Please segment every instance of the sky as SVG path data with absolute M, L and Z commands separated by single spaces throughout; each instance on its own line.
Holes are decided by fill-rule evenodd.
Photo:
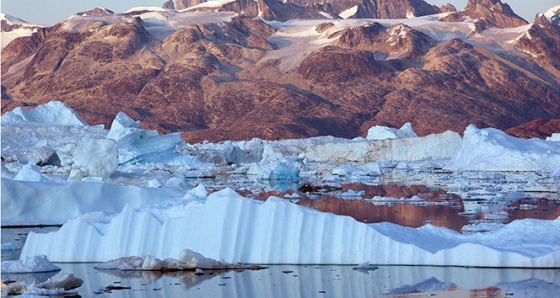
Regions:
M 155 6 L 160 7 L 166 0 L 84 0 L 1 0 L 0 5 L 0 11 L 7 14 L 17 17 L 33 24 L 48 25 L 52 25 L 58 22 L 66 19 L 77 12 L 86 11 L 96 7 L 104 7 L 112 10 L 116 12 L 122 12 L 134 7 L 145 6 Z M 558 0 L 502 0 L 502 2 L 508 3 L 516 13 L 530 22 L 534 20 L 535 15 L 540 12 L 544 12 L 553 7 L 559 4 Z M 455 5 L 459 11 L 466 6 L 467 0 L 427 0 L 426 2 L 439 6 L 448 3 Z

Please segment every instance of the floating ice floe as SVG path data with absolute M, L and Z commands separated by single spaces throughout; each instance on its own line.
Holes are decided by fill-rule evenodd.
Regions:
M 206 270 L 244 269 L 261 269 L 264 267 L 254 266 L 249 266 L 238 263 L 236 264 L 230 264 L 205 257 L 198 253 L 188 249 L 181 250 L 178 260 L 176 259 L 169 258 L 162 260 L 152 256 L 136 257 L 123 257 L 95 265 L 95 269 L 110 270 L 137 271 L 193 271 L 197 269 Z
M 332 175 L 337 177 L 341 177 L 355 179 L 359 179 L 363 177 L 380 176 L 381 174 L 381 170 L 378 164 L 373 162 L 368 163 L 356 164 L 348 164 L 342 165 L 337 167 L 332 170 Z
M 8 261 L 1 261 L 1 269 L 2 273 L 34 273 L 47 272 L 60 271 L 60 268 L 50 262 L 45 255 L 37 255 L 33 256 L 22 257 L 20 260 Z
M 275 161 L 271 161 L 267 163 L 257 163 L 251 164 L 247 172 L 247 175 L 254 177 L 259 180 L 280 181 L 293 180 L 298 180 L 300 177 L 300 172 L 304 166 L 298 161 L 292 158 L 284 158 L 284 159 Z
M 378 264 L 503 267 L 560 267 L 560 218 L 552 221 L 527 219 L 514 221 L 500 229 L 484 234 L 464 235 L 445 228 L 428 225 L 415 229 L 388 223 L 368 224 L 361 223 L 349 217 L 325 213 L 299 206 L 282 199 L 273 197 L 264 202 L 247 199 L 228 189 L 209 195 L 204 205 L 186 209 L 183 216 L 171 217 L 161 221 L 148 212 L 135 210 L 128 206 L 108 223 L 97 228 L 79 218 L 69 220 L 59 231 L 46 234 L 30 233 L 22 252 L 22 257 L 40 253 L 49 255 L 52 260 L 63 262 L 98 262 L 133 255 L 150 255 L 162 259 L 177 255 L 185 248 L 201 253 L 210 258 L 222 260 L 229 263 L 270 264 L 359 264 L 365 262 Z M 68 251 L 63 247 L 73 247 L 79 243 L 84 249 Z M 53 245 L 44 246 L 47 241 Z
M 464 132 L 463 140 L 449 161 L 445 166 L 446 169 L 451 170 L 482 171 L 546 171 L 551 172 L 560 168 L 560 144 L 556 142 L 545 141 L 538 139 L 521 139 L 510 136 L 499 130 L 491 128 L 479 129 L 473 125 L 469 125 Z
M 16 244 L 11 242 L 1 243 L 1 250 L 18 250 L 21 248 Z
M 48 296 L 61 296 L 76 295 L 77 291 L 73 290 L 82 286 L 83 280 L 74 276 L 73 274 L 66 274 L 58 280 L 53 280 L 49 279 L 46 281 L 41 283 L 29 285 L 21 282 L 17 282 L 2 286 L 2 291 L 3 295 L 16 295 L 23 294 L 24 297 L 36 297 L 35 294 L 41 297 Z

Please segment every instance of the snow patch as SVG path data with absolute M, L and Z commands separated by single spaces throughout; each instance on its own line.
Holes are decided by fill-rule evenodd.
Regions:
M 348 9 L 347 9 L 339 14 L 340 17 L 344 19 L 347 19 L 353 16 L 357 13 L 358 10 L 358 6 L 354 6 Z
M 237 0 L 216 0 L 212 1 L 213 0 L 205 2 L 204 2 L 191 7 L 186 8 L 185 11 L 191 11 L 196 10 L 200 8 L 217 8 L 229 3 L 236 1 Z
M 543 14 L 549 19 L 550 19 L 558 13 L 559 10 L 560 12 L 560 5 L 558 5 L 550 9 L 546 12 Z

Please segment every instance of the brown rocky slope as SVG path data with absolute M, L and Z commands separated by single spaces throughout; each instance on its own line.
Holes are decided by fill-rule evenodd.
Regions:
M 402 24 L 387 26 L 371 21 L 360 24 L 338 21 L 295 23 L 285 28 L 274 28 L 259 20 L 245 17 L 186 25 L 163 37 L 150 24 L 135 16 L 123 16 L 123 21 L 112 23 L 101 20 L 91 20 L 70 29 L 63 23 L 15 41 L 2 50 L 2 113 L 17 106 L 41 104 L 51 100 L 61 100 L 74 109 L 88 122 L 109 124 L 119 110 L 143 122 L 143 126 L 164 132 L 181 131 L 188 141 L 262 138 L 267 139 L 294 138 L 324 135 L 351 137 L 362 135 L 371 125 L 378 124 L 398 127 L 409 121 L 420 135 L 451 129 L 461 133 L 469 123 L 506 129 L 537 119 L 560 119 L 560 70 L 553 60 L 544 67 L 541 57 L 527 54 L 532 44 L 523 44 L 523 50 L 478 46 L 461 39 L 438 40 L 412 27 Z M 277 54 L 301 42 L 301 38 L 309 38 L 305 45 L 316 44 L 318 39 L 327 44 L 309 52 L 299 47 L 283 58 Z M 557 47 L 559 39 L 557 30 L 543 30 L 543 37 Z M 292 69 L 284 67 L 286 60 L 294 59 L 299 53 L 303 60 Z M 291 30 L 296 30 L 293 38 L 286 38 Z M 182 14 L 167 12 L 171 18 Z

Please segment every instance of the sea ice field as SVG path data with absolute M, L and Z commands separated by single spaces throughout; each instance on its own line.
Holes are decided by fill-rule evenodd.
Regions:
M 85 123 L 79 115 L 58 101 L 31 109 L 19 108 L 2 116 L 2 281 L 40 282 L 71 273 L 85 281 L 77 293 L 85 298 L 95 292 L 127 297 L 164 297 L 178 295 L 244 297 L 252 296 L 279 297 L 412 297 L 413 293 L 459 297 L 481 292 L 498 296 L 545 297 L 560 292 L 560 134 L 552 134 L 547 140 L 515 138 L 493 128 L 466 127 L 463 135 L 451 132 L 418 137 L 409 123 L 400 128 L 373 126 L 365 138 L 343 139 L 327 136 L 296 140 L 267 141 L 258 139 L 195 144 L 187 144 L 178 133 L 165 135 L 141 128 L 141 123 L 120 112 L 109 128 Z M 165 264 L 185 264 L 184 250 L 196 253 L 196 261 L 212 260 L 222 264 L 262 265 L 268 268 L 259 270 L 197 271 L 166 273 L 145 270 Z M 51 273 L 24 273 L 7 260 L 36 260 L 43 255 L 62 270 Z M 143 270 L 95 270 L 97 264 L 121 258 L 138 261 Z M 37 260 L 30 271 L 42 271 Z M 180 257 L 175 263 L 164 263 L 165 259 Z M 16 270 L 5 275 L 5 268 Z

